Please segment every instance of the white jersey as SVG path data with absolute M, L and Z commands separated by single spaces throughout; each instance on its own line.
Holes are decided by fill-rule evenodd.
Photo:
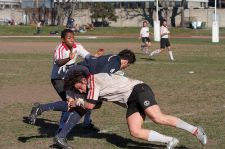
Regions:
M 61 59 L 69 58 L 70 51 L 67 46 L 63 43 L 61 43 L 55 48 L 54 53 L 54 57 L 52 70 L 51 79 L 63 79 L 66 71 L 66 67 L 70 65 L 75 64 L 76 60 L 77 60 L 77 56 L 82 56 L 80 57 L 85 58 L 88 54 L 89 56 L 89 52 L 86 50 L 84 48 L 81 44 L 77 43 L 75 43 L 72 50 L 76 53 L 74 58 L 69 61 L 64 65 L 60 67 L 59 68 L 55 61 Z
M 168 38 L 168 36 L 169 38 L 168 33 L 170 33 L 167 26 L 163 26 L 163 24 L 160 28 L 160 33 L 161 35 L 165 33 L 167 34 L 162 36 L 160 37 L 162 38 Z
M 120 75 L 103 73 L 98 73 L 100 74 L 91 75 L 89 76 L 88 81 L 88 91 L 87 100 L 97 101 L 99 97 L 100 97 L 106 100 L 107 101 L 114 102 L 118 102 L 122 104 L 126 105 L 127 102 L 130 95 L 132 91 L 134 86 L 138 84 L 143 83 L 142 81 L 130 79 L 126 77 Z
M 149 27 L 142 27 L 140 31 L 140 35 L 142 38 L 145 37 L 149 37 Z

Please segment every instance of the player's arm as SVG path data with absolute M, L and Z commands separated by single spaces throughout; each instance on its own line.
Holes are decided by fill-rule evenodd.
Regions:
M 83 58 L 87 58 L 87 60 L 90 56 L 91 58 L 91 54 L 80 44 L 77 44 L 77 54 Z
M 64 65 L 68 62 L 75 57 L 75 52 L 70 51 L 69 57 L 64 58 L 66 56 L 64 55 L 60 56 L 63 57 L 63 58 L 58 58 L 60 57 L 56 55 L 55 59 L 55 63 L 56 63 L 58 67 L 60 67 Z M 64 53 L 63 51 L 62 53 Z

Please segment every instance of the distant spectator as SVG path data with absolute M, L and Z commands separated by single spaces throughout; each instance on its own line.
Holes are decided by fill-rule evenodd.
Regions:
M 41 30 L 41 28 L 42 22 L 39 20 L 36 25 L 36 34 L 40 34 Z
M 72 29 L 74 26 L 74 22 L 76 21 L 72 18 L 68 18 L 67 25 L 66 26 L 67 28 Z

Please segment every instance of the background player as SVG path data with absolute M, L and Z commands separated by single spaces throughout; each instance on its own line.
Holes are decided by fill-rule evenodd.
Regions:
M 144 44 L 145 45 L 141 45 L 141 49 L 143 50 L 145 54 L 149 54 L 149 48 L 151 47 L 150 34 L 148 24 L 146 20 L 144 22 L 143 20 L 143 25 L 140 31 L 140 37 L 142 41 Z
M 169 56 L 171 61 L 175 61 L 174 57 L 172 52 L 170 43 L 169 38 L 170 31 L 168 30 L 167 21 L 164 19 L 160 28 L 160 33 L 161 37 L 160 44 L 160 49 L 156 49 L 155 51 L 151 52 L 149 56 L 151 57 L 157 54 L 158 54 L 167 48 L 168 50 Z

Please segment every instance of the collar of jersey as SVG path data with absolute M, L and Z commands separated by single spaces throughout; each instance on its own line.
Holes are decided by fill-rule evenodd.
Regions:
M 65 43 L 62 42 L 63 47 L 67 50 L 66 51 L 70 50 Z M 74 42 L 73 48 L 76 48 L 77 47 L 75 43 Z

